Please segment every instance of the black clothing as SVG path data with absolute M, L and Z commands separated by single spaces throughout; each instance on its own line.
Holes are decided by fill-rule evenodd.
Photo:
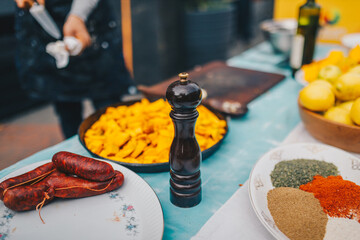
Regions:
M 122 51 L 122 43 L 120 27 L 107 0 L 101 0 L 88 18 L 86 25 L 92 40 L 92 45 L 84 50 L 80 56 L 70 57 L 68 66 L 62 69 L 57 69 L 55 59 L 46 52 L 46 45 L 57 40 L 47 34 L 31 15 L 28 10 L 17 9 L 15 25 L 17 44 L 16 65 L 22 87 L 33 97 L 53 102 L 61 124 L 64 136 L 68 138 L 76 134 L 82 119 L 82 101 L 86 98 L 91 99 L 96 108 L 103 107 L 119 101 L 121 96 L 128 92 L 128 88 L 134 85 L 125 66 Z M 56 23 L 61 31 L 71 8 L 72 0 L 45 0 L 45 7 Z
M 30 14 L 28 10 L 17 9 L 15 26 L 18 43 L 18 50 L 16 58 L 17 67 L 22 87 L 33 97 L 47 100 L 58 101 L 80 101 L 85 98 L 95 99 L 121 95 L 126 92 L 129 86 L 133 85 L 128 72 L 125 66 L 122 51 L 122 43 L 120 27 L 114 16 L 107 0 L 101 0 L 88 18 L 86 24 L 89 32 L 92 38 L 92 45 L 88 48 L 79 56 L 70 57 L 69 65 L 63 69 L 57 69 L 54 58 L 48 54 L 45 50 L 47 44 L 56 40 L 46 33 Z M 45 0 L 45 6 L 49 13 L 54 19 L 61 31 L 71 7 L 72 0 Z

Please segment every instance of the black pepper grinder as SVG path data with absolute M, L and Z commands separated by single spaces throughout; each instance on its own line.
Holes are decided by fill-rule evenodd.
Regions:
M 201 188 L 200 167 L 201 159 L 202 159 L 200 147 L 195 137 L 195 124 L 199 114 L 196 108 L 201 102 L 202 96 L 201 88 L 195 83 L 188 80 L 188 73 L 180 73 L 179 75 L 180 79 L 169 85 L 166 92 L 166 97 L 172 108 L 170 115 L 173 121 L 175 129 L 175 135 L 170 150 L 169 160 L 170 164 L 170 201 L 176 206 L 185 208 L 195 206 L 201 202 Z

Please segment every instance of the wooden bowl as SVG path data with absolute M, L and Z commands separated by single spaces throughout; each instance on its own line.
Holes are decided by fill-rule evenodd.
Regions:
M 356 153 L 360 153 L 360 126 L 352 126 L 332 121 L 325 118 L 321 115 L 319 113 L 313 112 L 305 108 L 298 102 L 300 116 L 308 132 L 315 138 L 324 143 L 340 148 L 344 150 L 349 151 Z

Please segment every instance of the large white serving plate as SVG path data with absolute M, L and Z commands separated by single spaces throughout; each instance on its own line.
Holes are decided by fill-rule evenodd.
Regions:
M 360 33 L 350 33 L 352 34 L 347 34 L 342 37 L 341 39 L 342 45 L 343 45 L 350 49 L 355 47 L 360 44 Z
M 60 239 L 85 239 L 90 240 L 135 239 L 158 240 L 162 239 L 164 227 L 163 212 L 159 201 L 156 195 L 150 186 L 140 177 L 130 170 L 118 164 L 108 162 L 114 169 L 122 172 L 124 176 L 124 184 L 118 189 L 111 192 L 96 196 L 77 199 L 56 199 L 43 207 L 41 211 L 41 215 L 45 222 L 44 225 L 40 219 L 37 211 L 16 212 L 9 209 L 0 201 L 0 240 L 35 239 L 39 240 Z M 29 165 L 15 171 L 0 180 L 1 181 L 22 174 L 50 161 L 48 160 Z
M 305 74 L 303 70 L 301 69 L 300 69 L 297 71 L 296 72 L 294 77 L 297 82 L 304 86 L 305 86 L 309 84 L 310 83 L 306 81 L 305 78 Z
M 291 160 L 303 158 L 308 159 L 322 160 L 336 165 L 337 166 L 341 176 L 345 179 L 360 185 L 360 159 L 340 149 L 326 145 L 314 143 L 299 143 L 297 144 L 285 145 L 272 150 L 261 157 L 252 170 L 249 181 L 249 191 L 250 201 L 256 214 L 262 223 L 275 238 L 280 239 L 288 239 L 277 227 L 271 215 L 267 205 L 267 195 L 268 191 L 274 188 L 271 181 L 270 174 L 277 163 L 286 160 Z

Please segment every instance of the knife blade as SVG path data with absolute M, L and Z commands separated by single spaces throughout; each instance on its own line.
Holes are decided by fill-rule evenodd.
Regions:
M 61 33 L 55 22 L 44 6 L 39 4 L 35 2 L 30 9 L 30 13 L 35 19 L 42 27 L 47 33 L 56 39 L 60 39 L 61 37 Z

